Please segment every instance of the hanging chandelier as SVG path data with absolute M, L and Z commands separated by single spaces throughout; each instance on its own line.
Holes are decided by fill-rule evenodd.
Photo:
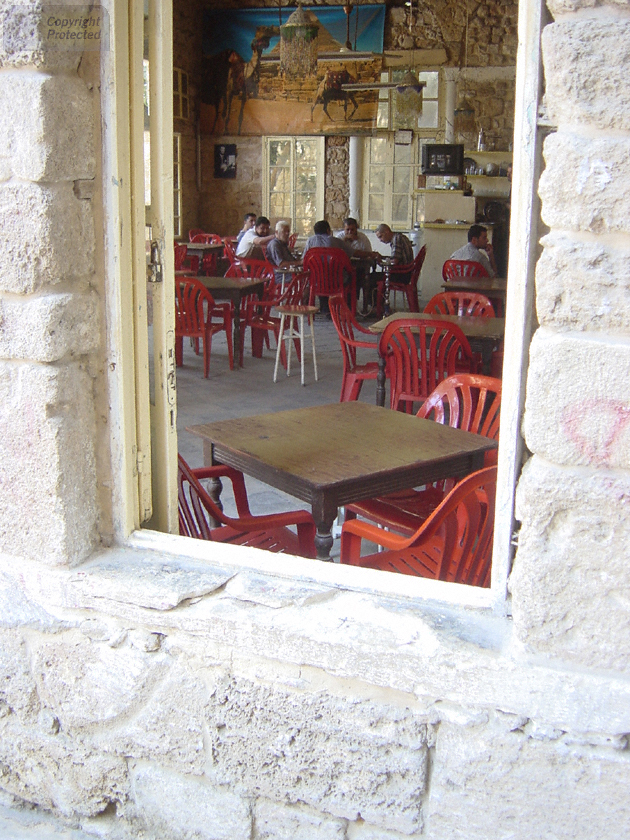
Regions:
M 317 70 L 319 25 L 302 7 L 301 1 L 296 10 L 289 17 L 286 23 L 280 27 L 280 70 L 288 79 L 299 79 L 317 75 Z

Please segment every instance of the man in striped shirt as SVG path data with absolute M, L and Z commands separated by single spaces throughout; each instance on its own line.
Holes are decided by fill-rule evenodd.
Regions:
M 408 265 L 412 263 L 414 259 L 412 242 L 403 233 L 395 232 L 386 224 L 380 224 L 376 230 L 376 235 L 379 240 L 385 244 L 389 244 L 394 265 Z M 409 282 L 411 275 L 411 271 L 404 273 L 396 273 L 396 283 L 402 283 Z

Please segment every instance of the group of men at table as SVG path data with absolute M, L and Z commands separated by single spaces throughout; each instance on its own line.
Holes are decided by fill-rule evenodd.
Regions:
M 270 222 L 268 218 L 247 213 L 237 239 L 236 257 L 254 259 L 265 258 L 279 269 L 287 269 L 302 262 L 304 255 L 312 248 L 340 248 L 350 257 L 358 258 L 364 262 L 358 269 L 357 283 L 363 288 L 363 312 L 367 312 L 367 302 L 376 287 L 377 279 L 374 274 L 370 275 L 370 268 L 382 262 L 383 255 L 373 251 L 366 235 L 358 230 L 357 220 L 351 217 L 344 219 L 344 228 L 333 235 L 327 220 L 316 221 L 313 235 L 307 239 L 301 258 L 297 256 L 289 248 L 290 224 L 284 220 L 277 221 L 274 233 L 270 233 Z M 496 266 L 491 245 L 488 241 L 487 228 L 481 225 L 473 224 L 468 232 L 468 243 L 451 255 L 451 259 L 474 261 L 481 263 L 490 277 L 496 276 Z M 410 265 L 414 259 L 413 246 L 408 237 L 400 232 L 394 232 L 387 224 L 380 224 L 374 232 L 379 241 L 390 246 L 392 265 Z M 405 278 L 404 274 L 397 275 L 397 283 L 410 280 L 410 275 Z

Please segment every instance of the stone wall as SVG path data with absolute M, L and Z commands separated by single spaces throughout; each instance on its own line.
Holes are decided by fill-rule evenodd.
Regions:
M 343 219 L 348 215 L 349 209 L 349 138 L 330 136 L 326 138 L 326 176 L 325 199 L 325 216 L 333 230 L 343 228 Z
M 630 698 L 628 621 L 628 399 L 629 254 L 625 182 L 628 176 L 628 32 L 628 4 L 553 0 L 557 20 L 544 33 L 548 111 L 559 127 L 545 142 L 547 168 L 540 186 L 548 233 L 536 275 L 539 330 L 533 342 L 524 429 L 532 454 L 519 487 L 520 543 L 512 579 L 513 621 L 485 611 L 379 594 L 382 575 L 294 558 L 290 562 L 252 550 L 142 533 L 121 546 L 97 551 L 112 474 L 103 451 L 121 414 L 107 392 L 103 369 L 121 364 L 118 356 L 105 357 L 103 335 L 119 335 L 121 311 L 102 265 L 106 211 L 121 184 L 103 178 L 94 148 L 111 149 L 97 134 L 102 103 L 104 132 L 114 123 L 104 75 L 101 100 L 93 57 L 46 51 L 41 42 L 26 51 L 4 52 L 0 93 L 7 118 L 0 129 L 0 210 L 6 234 L 0 247 L 0 424 L 0 804 L 21 816 L 19 837 L 188 840 L 481 840 L 496 837 L 616 840 L 629 834 Z M 0 22 L 15 24 L 14 10 L 0 3 Z M 44 816 L 50 812 L 64 822 L 56 829 Z
M 201 151 L 202 171 L 202 188 L 200 198 L 199 223 L 204 230 L 224 236 L 235 235 L 242 227 L 244 214 L 251 211 L 258 215 L 262 212 L 262 170 L 263 156 L 262 139 L 258 137 L 212 137 L 204 135 L 202 139 Z M 237 144 L 237 164 L 236 179 L 214 179 L 214 145 L 224 143 Z
M 533 458 L 528 462 L 518 495 L 518 511 L 523 524 L 512 581 L 517 634 L 529 651 L 567 658 L 579 665 L 630 671 L 630 633 L 624 595 L 630 583 L 628 564 L 630 488 L 630 282 L 630 228 L 628 209 L 630 142 L 630 18 L 625 4 L 603 3 L 597 9 L 582 0 L 555 0 L 548 5 L 558 20 L 544 30 L 543 46 L 546 75 L 546 103 L 550 120 L 558 126 L 544 144 L 546 166 L 540 185 L 543 219 L 550 229 L 536 275 L 536 301 L 540 328 L 532 343 L 524 431 Z

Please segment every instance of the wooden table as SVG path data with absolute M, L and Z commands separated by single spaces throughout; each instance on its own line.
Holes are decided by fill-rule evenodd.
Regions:
M 259 279 L 198 276 L 194 278 L 204 285 L 210 292 L 215 300 L 222 301 L 227 300 L 232 302 L 234 307 L 233 318 L 233 336 L 235 368 L 240 367 L 241 328 L 239 314 L 240 304 L 243 297 L 250 294 L 256 294 L 261 298 L 264 290 L 265 280 Z
M 399 312 L 372 324 L 368 330 L 377 334 L 381 334 L 390 322 L 403 319 L 425 320 L 423 321 L 438 320 L 456 324 L 468 339 L 472 349 L 481 353 L 484 373 L 489 376 L 492 352 L 504 338 L 505 318 L 486 318 L 478 316 L 460 316 L 423 313 Z M 385 361 L 379 355 L 379 373 L 377 379 L 377 405 L 384 405 L 385 397 Z
M 181 243 L 186 245 L 188 252 L 197 255 L 198 254 L 201 260 L 204 254 L 213 252 L 222 253 L 224 247 L 222 243 L 209 243 L 198 242 L 194 243 Z
M 456 279 L 450 280 L 442 284 L 442 290 L 450 291 L 478 292 L 485 295 L 491 299 L 500 302 L 501 306 L 500 310 L 495 306 L 497 314 L 503 315 L 505 311 L 505 305 L 507 282 L 507 278 L 495 278 L 481 277 L 467 278 L 463 277 Z
M 204 460 L 207 465 L 218 463 L 229 465 L 310 504 L 317 528 L 316 539 L 318 559 L 329 560 L 333 540 L 331 532 L 338 508 L 346 504 L 451 477 L 465 476 L 483 466 L 485 452 L 497 447 L 497 443 L 487 438 L 399 412 L 358 402 L 346 402 L 229 420 L 190 427 L 186 430 L 204 439 Z

